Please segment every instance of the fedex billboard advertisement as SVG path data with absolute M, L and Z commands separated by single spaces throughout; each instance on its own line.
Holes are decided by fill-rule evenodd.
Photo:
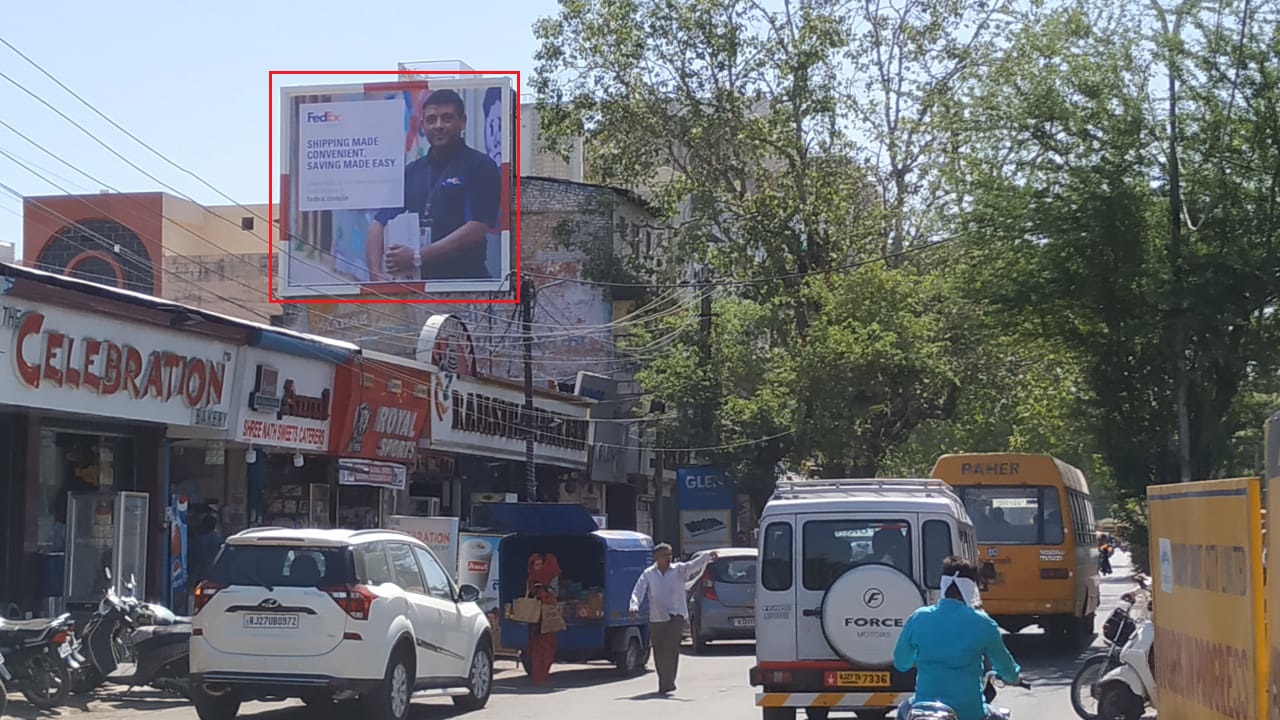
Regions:
M 507 290 L 515 251 L 512 245 L 512 192 L 514 93 L 511 76 L 474 75 L 411 81 L 281 88 L 281 223 L 272 245 L 279 259 L 279 296 L 289 298 L 375 294 L 411 298 L 415 295 Z

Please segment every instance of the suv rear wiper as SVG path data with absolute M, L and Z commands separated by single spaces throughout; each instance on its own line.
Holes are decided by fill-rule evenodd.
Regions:
M 250 580 L 251 580 L 256 584 L 268 590 L 268 592 L 274 592 L 274 587 L 261 579 L 261 576 L 255 571 L 247 573 Z

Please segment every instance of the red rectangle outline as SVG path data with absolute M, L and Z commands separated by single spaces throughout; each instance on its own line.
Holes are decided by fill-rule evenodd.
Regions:
M 269 132 L 268 160 L 269 168 L 268 218 L 275 216 L 273 195 L 279 180 L 274 171 L 274 102 L 276 98 L 274 79 L 276 75 L 400 75 L 408 73 L 427 75 L 514 75 L 515 83 L 512 136 L 514 149 L 514 175 L 515 221 L 512 227 L 515 238 L 513 265 L 515 299 L 436 299 L 366 298 L 276 298 L 273 291 L 274 263 L 274 234 L 275 222 L 268 222 L 268 304 L 330 305 L 349 304 L 452 304 L 515 305 L 521 303 L 522 281 L 521 245 L 520 104 L 521 71 L 465 70 L 384 70 L 368 71 L 346 70 L 325 71 L 311 70 L 272 70 L 268 72 L 269 84 L 268 126 Z M 415 286 L 391 283 L 366 286 L 372 292 L 383 295 L 400 290 L 408 291 Z M 383 87 L 411 85 L 414 81 L 380 83 L 375 85 Z

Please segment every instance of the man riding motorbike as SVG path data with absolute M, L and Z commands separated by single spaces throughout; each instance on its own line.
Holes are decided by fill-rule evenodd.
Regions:
M 906 717 L 911 703 L 929 701 L 944 703 L 955 711 L 958 720 L 988 720 L 998 717 L 985 701 L 983 693 L 984 660 L 990 660 L 1000 679 L 1010 685 L 1019 683 L 1021 669 L 1004 644 L 998 625 L 987 614 L 976 608 L 979 604 L 978 570 L 972 563 L 962 558 L 953 556 L 944 559 L 940 587 L 941 597 L 936 604 L 917 609 L 905 623 L 894 652 L 894 665 L 901 673 L 917 667 L 916 694 L 901 707 L 897 717 Z

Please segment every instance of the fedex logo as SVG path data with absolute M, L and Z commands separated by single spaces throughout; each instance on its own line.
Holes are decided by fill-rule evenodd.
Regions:
M 307 123 L 320 123 L 335 122 L 341 119 L 339 115 L 330 111 L 322 112 L 313 112 L 307 111 L 306 118 Z

